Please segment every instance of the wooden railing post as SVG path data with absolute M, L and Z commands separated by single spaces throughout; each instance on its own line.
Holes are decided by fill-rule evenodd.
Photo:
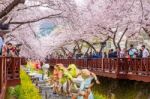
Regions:
M 6 57 L 3 57 L 3 72 L 4 70 L 3 75 L 3 82 L 4 84 L 7 83 L 7 74 L 6 61 Z
M 22 57 L 20 59 L 21 61 L 21 65 L 26 65 L 27 63 L 26 58 Z
M 118 77 L 120 73 L 120 59 L 118 57 L 116 60 L 116 76 Z
M 104 71 L 104 58 L 102 58 L 102 64 L 101 65 L 103 73 Z
M 2 60 L 3 60 L 1 56 L 0 59 L 0 94 L 2 90 L 2 83 L 3 79 L 2 74 L 2 69 L 3 65 L 2 64 Z
M 150 58 L 148 58 L 148 75 L 150 75 Z

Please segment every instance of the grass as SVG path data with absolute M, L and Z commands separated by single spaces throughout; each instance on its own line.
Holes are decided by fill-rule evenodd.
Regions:
M 106 96 L 105 96 L 101 94 L 97 91 L 95 91 L 97 90 L 93 91 L 94 95 L 94 99 L 107 99 Z

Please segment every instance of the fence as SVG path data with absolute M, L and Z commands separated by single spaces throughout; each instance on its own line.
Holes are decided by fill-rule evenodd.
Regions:
M 20 75 L 19 77 L 20 72 L 21 58 L 19 57 L 0 57 L 0 99 L 4 99 L 5 95 L 6 88 L 10 86 L 14 86 L 18 84 L 20 84 Z
M 52 59 L 48 60 L 48 63 L 53 66 L 54 65 L 58 63 L 61 63 L 65 65 L 63 66 L 68 66 L 70 64 L 76 64 L 78 68 L 83 69 L 88 69 L 96 73 L 96 74 L 100 76 L 116 78 L 125 79 L 135 80 L 139 81 L 150 82 L 150 58 L 135 58 L 131 59 L 123 58 L 105 58 L 101 59 Z

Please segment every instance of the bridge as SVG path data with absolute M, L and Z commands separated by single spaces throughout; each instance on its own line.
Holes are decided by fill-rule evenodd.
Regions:
M 5 97 L 6 89 L 11 86 L 15 86 L 19 84 L 20 84 L 21 80 L 20 82 L 20 74 L 19 76 L 20 72 L 20 66 L 22 62 L 22 58 L 18 57 L 0 57 L 0 99 L 4 99 Z
M 46 62 L 48 63 L 52 66 L 53 66 L 58 63 L 61 63 L 67 66 L 70 64 L 76 64 L 79 69 L 88 69 L 93 72 L 97 75 L 101 77 L 106 77 L 116 79 L 123 79 L 139 81 L 146 82 L 150 82 L 150 58 L 135 58 L 131 59 L 121 58 L 105 58 L 101 59 L 50 59 Z M 0 57 L 0 99 L 4 99 L 6 91 L 6 87 L 7 88 L 10 86 L 14 86 L 20 84 L 21 81 L 20 80 L 19 73 L 20 75 L 20 65 L 22 65 L 26 64 L 26 60 L 25 58 L 15 57 Z
M 48 63 L 52 66 L 58 63 L 61 63 L 67 66 L 70 64 L 76 64 L 78 68 L 83 69 L 88 69 L 93 72 L 97 75 L 103 77 L 105 77 L 117 79 L 124 79 L 140 81 L 146 82 L 150 82 L 150 58 L 135 58 L 131 59 L 123 58 L 105 58 L 101 59 L 52 59 L 48 60 Z

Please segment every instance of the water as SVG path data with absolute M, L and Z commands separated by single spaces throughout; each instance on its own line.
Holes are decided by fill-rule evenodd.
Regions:
M 139 82 L 135 81 L 123 80 L 114 79 L 106 78 L 100 78 L 100 80 L 101 84 L 99 85 L 95 85 L 92 90 L 93 90 L 93 91 L 95 95 L 95 99 L 150 99 L 150 83 Z

